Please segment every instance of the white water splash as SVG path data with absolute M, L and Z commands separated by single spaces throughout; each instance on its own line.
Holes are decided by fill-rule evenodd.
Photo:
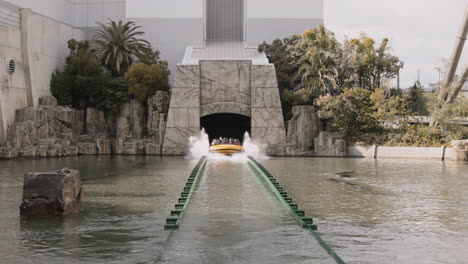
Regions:
M 243 144 L 244 152 L 236 154 L 229 156 L 218 153 L 213 153 L 209 152 L 210 143 L 208 135 L 203 128 L 197 136 L 191 136 L 189 139 L 189 153 L 186 158 L 193 159 L 198 159 L 202 157 L 202 156 L 206 156 L 210 159 L 220 160 L 239 161 L 247 161 L 247 156 L 251 156 L 257 159 L 267 159 L 267 157 L 261 150 L 261 146 L 252 140 L 247 132 L 244 135 Z

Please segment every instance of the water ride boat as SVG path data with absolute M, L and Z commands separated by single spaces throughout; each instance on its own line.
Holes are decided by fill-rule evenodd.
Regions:
M 209 151 L 213 153 L 221 153 L 219 154 L 229 155 L 229 156 L 234 154 L 243 152 L 244 151 L 243 146 L 235 144 L 218 144 L 210 146 Z

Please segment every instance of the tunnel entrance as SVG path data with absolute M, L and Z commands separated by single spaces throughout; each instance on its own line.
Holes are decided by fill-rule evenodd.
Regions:
M 239 139 L 242 143 L 245 132 L 248 132 L 250 135 L 251 125 L 251 118 L 243 115 L 226 113 L 220 114 L 214 114 L 202 117 L 201 120 L 201 127 L 204 128 L 209 137 L 210 143 L 215 138 L 223 137 L 234 138 Z

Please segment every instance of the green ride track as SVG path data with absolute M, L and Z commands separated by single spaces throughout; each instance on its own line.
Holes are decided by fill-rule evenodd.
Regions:
M 313 237 L 328 255 L 332 257 L 334 262 L 340 264 L 345 263 L 321 237 L 316 231 L 318 226 L 313 223 L 313 219 L 305 216 L 305 212 L 300 210 L 298 206 L 271 173 L 252 157 L 248 157 L 248 166 L 252 175 L 256 175 L 264 187 L 277 198 L 290 215 L 300 227 L 306 229 Z M 166 223 L 163 228 L 169 232 L 155 260 L 155 263 L 161 262 L 171 239 L 176 231 L 180 228 L 187 210 L 195 192 L 207 183 L 205 182 L 199 186 L 202 177 L 207 164 L 207 156 L 200 159 L 187 180 L 180 197 L 175 205 L 175 209 L 170 212 L 171 216 L 166 219 Z M 183 230 L 177 232 L 184 232 Z

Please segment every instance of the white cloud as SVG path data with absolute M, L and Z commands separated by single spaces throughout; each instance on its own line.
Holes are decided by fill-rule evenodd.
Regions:
M 438 80 L 438 73 L 434 68 L 441 64 L 441 58 L 449 58 L 455 41 L 464 12 L 465 7 L 468 3 L 466 0 L 325 0 L 325 26 L 335 32 L 338 39 L 342 40 L 345 36 L 356 37 L 362 32 L 373 38 L 378 42 L 385 37 L 389 38 L 393 53 L 398 56 L 405 64 L 404 68 L 401 73 L 401 87 L 409 87 L 417 78 L 417 70 L 420 69 L 420 79 L 425 86 Z M 468 61 L 468 48 L 466 46 L 459 65 L 458 72 Z

